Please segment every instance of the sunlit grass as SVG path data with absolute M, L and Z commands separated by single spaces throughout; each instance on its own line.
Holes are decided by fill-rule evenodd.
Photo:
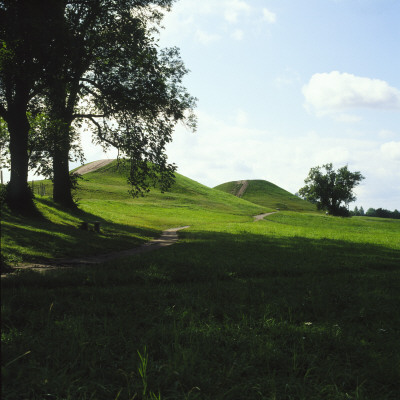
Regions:
M 264 180 L 249 180 L 247 189 L 242 196 L 243 199 L 265 207 L 268 207 L 274 209 L 278 208 L 281 210 L 288 210 L 306 212 L 317 212 L 316 206 L 292 194 L 272 183 Z M 217 186 L 214 188 L 227 193 L 236 193 L 238 186 L 238 182 L 228 182 Z
M 181 232 L 178 244 L 157 251 L 111 261 L 103 265 L 40 273 L 29 271 L 2 280 L 2 399 L 155 399 L 209 399 L 396 400 L 400 398 L 400 297 L 400 221 L 364 217 L 347 219 L 311 213 L 283 212 L 271 215 L 259 222 L 253 222 L 252 215 L 268 210 L 222 193 L 220 197 L 184 178 L 175 192 L 132 200 L 121 190 L 118 198 L 111 199 L 91 188 L 81 199 L 82 211 L 72 214 L 56 207 L 48 199 L 41 199 L 38 204 L 46 218 L 28 221 L 8 215 L 2 223 L 7 229 L 6 244 L 11 252 L 15 250 L 24 258 L 72 253 L 78 248 L 83 254 L 142 242 L 167 227 L 190 224 L 190 228 Z M 75 225 L 84 218 L 100 218 L 105 231 L 99 235 L 78 230 Z M 114 184 L 122 188 L 122 180 L 113 180 Z

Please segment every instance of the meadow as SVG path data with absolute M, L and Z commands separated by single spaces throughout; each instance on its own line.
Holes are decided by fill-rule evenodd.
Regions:
M 11 260 L 13 254 L 21 261 L 41 261 L 55 257 L 92 254 L 135 246 L 157 235 L 165 228 L 186 225 L 191 227 L 179 233 L 180 241 L 175 245 L 152 252 L 115 260 L 95 266 L 83 266 L 46 272 L 24 271 L 2 279 L 2 399 L 333 399 L 400 399 L 400 221 L 365 217 L 337 218 L 314 212 L 281 211 L 255 223 L 252 216 L 272 210 L 201 185 L 180 175 L 171 192 L 161 194 L 155 189 L 147 197 L 131 200 L 127 195 L 123 180 L 113 169 L 104 169 L 86 176 L 77 195 L 80 199 L 80 210 L 72 213 L 55 206 L 48 197 L 38 197 L 37 204 L 43 216 L 24 220 L 3 212 L 2 225 L 2 247 Z M 102 220 L 102 233 L 77 230 L 78 222 L 84 219 Z

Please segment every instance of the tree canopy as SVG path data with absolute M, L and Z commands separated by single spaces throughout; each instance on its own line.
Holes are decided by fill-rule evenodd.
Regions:
M 96 143 L 117 148 L 120 156 L 128 158 L 131 166 L 129 181 L 133 196 L 147 191 L 151 180 L 159 180 L 164 189 L 171 184 L 175 166 L 166 162 L 165 145 L 172 140 L 172 132 L 177 122 L 181 121 L 194 131 L 196 123 L 193 109 L 197 100 L 188 94 L 182 83 L 183 78 L 187 72 L 176 48 L 160 50 L 157 41 L 158 28 L 164 12 L 168 10 L 174 0 L 51 0 L 49 7 L 38 7 L 32 15 L 28 28 L 23 24 L 27 16 L 23 6 L 26 1 L 2 0 L 0 6 L 2 27 L 0 39 L 3 49 L 0 55 L 0 115 L 8 126 L 11 161 L 11 174 L 10 187 L 18 190 L 9 190 L 9 204 L 19 200 L 26 203 L 26 197 L 22 200 L 21 193 L 26 190 L 28 164 L 54 180 L 54 200 L 68 206 L 73 205 L 68 164 L 72 157 L 82 157 L 79 146 L 79 127 L 84 124 Z M 21 98 L 18 114 L 11 112 L 16 98 Z M 44 25 L 47 35 L 37 44 L 43 33 Z M 22 79 L 25 83 L 22 90 L 17 83 Z M 15 128 L 16 120 L 25 123 Z M 33 71 L 23 65 L 34 66 Z M 17 174 L 13 174 L 13 169 L 18 169 Z
M 353 190 L 365 177 L 359 172 L 353 172 L 349 171 L 347 166 L 340 168 L 336 171 L 333 168 L 332 162 L 324 165 L 311 168 L 309 172 L 308 176 L 305 180 L 306 185 L 299 190 L 299 195 L 303 198 L 317 205 L 318 209 L 327 211 L 333 215 L 340 215 L 345 216 L 350 215 L 346 206 L 350 203 L 356 200 Z
M 400 219 L 400 212 L 396 209 L 393 211 L 381 208 L 373 209 L 375 208 L 369 208 L 365 214 L 367 216 L 372 217 L 385 218 Z

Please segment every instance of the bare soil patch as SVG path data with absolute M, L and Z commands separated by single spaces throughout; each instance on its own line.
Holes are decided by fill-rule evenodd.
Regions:
M 244 194 L 246 191 L 249 184 L 247 180 L 242 180 L 237 182 L 240 186 L 240 184 L 242 185 L 238 191 L 236 195 L 236 196 L 241 198 Z
M 275 212 L 266 213 L 254 216 L 254 222 L 259 221 L 263 219 L 264 219 L 264 217 L 277 213 L 277 211 Z
M 104 160 L 100 160 L 92 162 L 77 169 L 74 173 L 77 174 L 82 175 L 88 173 L 93 172 L 98 169 L 111 163 L 115 159 L 102 159 Z

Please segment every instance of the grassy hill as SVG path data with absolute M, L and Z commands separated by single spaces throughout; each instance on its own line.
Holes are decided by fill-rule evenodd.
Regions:
M 316 211 L 315 205 L 301 199 L 287 191 L 272 183 L 264 180 L 248 180 L 248 186 L 241 198 L 251 202 L 257 204 L 274 209 L 278 208 L 281 210 L 287 210 L 309 212 Z M 217 186 L 213 189 L 236 195 L 237 191 L 241 184 L 236 181 L 228 182 Z
M 53 203 L 49 196 L 37 196 L 36 204 L 43 218 L 24 218 L 12 215 L 5 209 L 2 216 L 2 254 L 11 260 L 28 261 L 43 261 L 52 258 L 97 254 L 136 246 L 160 234 L 163 229 L 187 225 L 203 226 L 212 224 L 251 221 L 253 215 L 269 211 L 268 207 L 263 207 L 207 187 L 176 173 L 176 181 L 169 192 L 163 193 L 155 187 L 146 196 L 133 199 L 128 192 L 127 173 L 116 161 L 96 171 L 83 175 L 75 195 L 79 205 L 79 210 L 71 212 Z M 92 234 L 76 229 L 82 221 L 100 221 L 102 228 L 101 235 L 97 235 L 95 241 Z M 51 195 L 51 182 L 45 180 L 46 193 Z M 35 187 L 40 187 L 40 183 L 36 182 Z
M 331 399 L 396 400 L 400 398 L 400 344 L 398 337 L 400 330 L 400 221 L 365 217 L 339 218 L 317 213 L 281 211 L 254 223 L 252 216 L 269 208 L 203 186 L 179 174 L 171 191 L 162 195 L 156 188 L 146 197 L 134 199 L 129 198 L 123 172 L 111 165 L 85 176 L 77 195 L 80 200 L 79 210 L 72 212 L 56 206 L 48 196 L 40 196 L 35 200 L 42 217 L 30 218 L 16 216 L 3 209 L 1 224 L 2 252 L 21 260 L 42 260 L 54 257 L 103 253 L 136 246 L 157 235 L 165 228 L 190 225 L 189 229 L 180 232 L 178 244 L 152 252 L 111 260 L 103 264 L 56 270 L 46 272 L 24 271 L 2 280 L 2 398 L 9 400 L 26 399 L 82 400 L 86 399 L 153 400 L 285 399 L 304 400 Z M 102 233 L 79 230 L 77 226 L 81 220 L 101 221 Z

